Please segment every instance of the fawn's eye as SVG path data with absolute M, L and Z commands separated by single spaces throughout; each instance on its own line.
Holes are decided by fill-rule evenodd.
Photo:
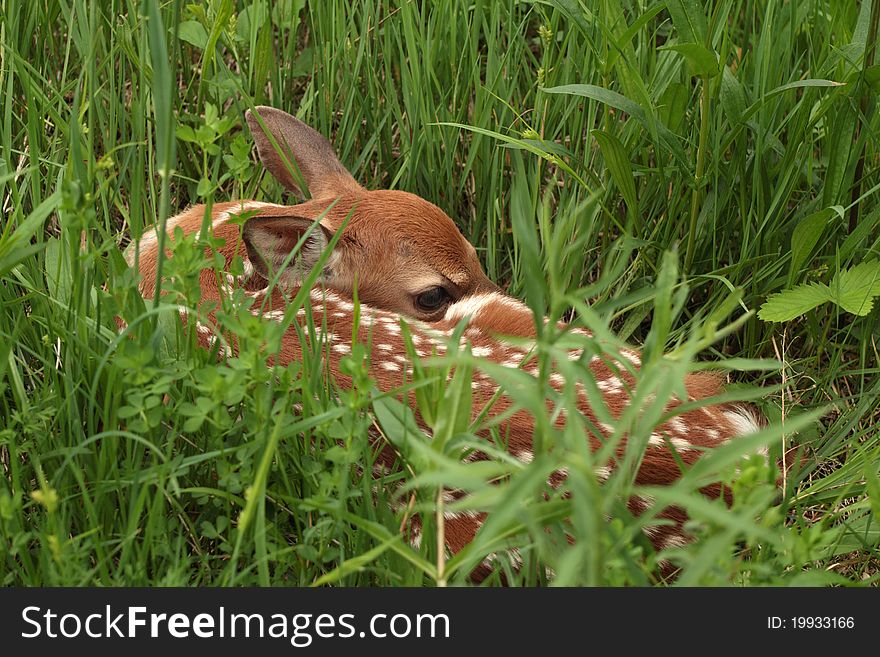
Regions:
M 440 286 L 435 286 L 421 293 L 416 296 L 416 304 L 419 309 L 426 312 L 432 312 L 437 310 L 449 302 L 451 298 L 446 289 Z

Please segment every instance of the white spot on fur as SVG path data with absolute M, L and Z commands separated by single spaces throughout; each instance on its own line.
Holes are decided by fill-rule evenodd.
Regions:
M 695 449 L 694 448 L 693 444 L 689 441 L 685 439 L 676 437 L 670 437 L 670 442 L 675 449 L 680 452 L 687 451 Z
M 491 303 L 499 299 L 504 298 L 496 293 L 490 293 L 466 297 L 453 304 L 450 305 L 445 314 L 444 319 L 446 321 L 456 322 L 463 318 L 468 316 L 472 319 L 476 319 L 487 304 Z
M 725 411 L 724 415 L 729 422 L 733 427 L 736 436 L 744 436 L 755 433 L 762 429 L 758 421 L 750 411 L 743 407 L 737 406 Z
M 508 552 L 516 568 L 521 568 L 524 562 L 520 552 L 517 548 L 511 548 Z
M 642 531 L 650 538 L 655 538 L 661 533 L 661 529 L 655 525 L 643 527 Z
M 671 534 L 664 539 L 663 544 L 663 549 L 667 549 L 677 547 L 681 547 L 687 545 L 688 541 L 684 537 L 679 534 Z
M 669 426 L 671 430 L 675 432 L 686 436 L 689 432 L 689 428 L 681 417 L 676 417 L 669 420 Z
M 475 519 L 478 514 L 473 511 L 461 511 L 457 512 L 449 511 L 445 511 L 444 516 L 446 520 L 457 520 L 465 518 L 470 519 Z
M 695 448 L 688 440 L 676 437 L 664 437 L 663 435 L 656 433 L 652 433 L 648 444 L 655 447 L 667 447 L 667 442 L 672 445 L 673 448 L 679 452 L 691 451 Z
M 605 379 L 597 381 L 596 384 L 598 389 L 603 392 L 615 392 L 622 389 L 622 382 L 615 377 L 609 377 Z
M 756 433 L 761 430 L 761 425 L 758 419 L 750 409 L 740 406 L 735 406 L 723 412 L 724 416 L 732 426 L 733 432 L 733 437 L 740 437 Z M 759 448 L 756 452 L 766 457 L 770 456 L 766 445 Z

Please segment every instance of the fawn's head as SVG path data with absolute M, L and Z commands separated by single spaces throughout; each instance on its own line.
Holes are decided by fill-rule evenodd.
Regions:
M 323 282 L 336 289 L 350 293 L 357 286 L 359 297 L 365 303 L 427 321 L 441 318 L 449 304 L 472 294 L 499 290 L 482 271 L 475 249 L 440 208 L 414 194 L 389 190 L 369 191 L 359 185 L 340 162 L 327 139 L 289 114 L 272 108 L 262 107 L 246 114 L 262 163 L 285 187 L 302 195 L 307 190 L 312 199 L 298 205 L 265 212 L 244 224 L 244 240 L 252 264 L 266 279 L 283 267 L 295 245 L 316 219 L 322 218 L 302 246 L 298 258 L 281 273 L 280 281 L 296 285 L 303 272 L 311 269 L 335 232 L 349 219 L 323 270 Z

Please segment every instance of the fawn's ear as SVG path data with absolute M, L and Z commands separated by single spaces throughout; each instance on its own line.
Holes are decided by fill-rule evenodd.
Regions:
M 279 281 L 286 286 L 297 286 L 315 266 L 322 253 L 327 247 L 333 233 L 320 224 L 314 227 L 300 248 L 299 252 L 290 257 L 291 253 L 304 235 L 313 225 L 315 221 L 306 218 L 287 216 L 268 216 L 264 215 L 247 220 L 243 229 L 243 240 L 251 263 L 256 271 L 267 280 L 271 281 L 278 271 L 283 268 Z M 325 263 L 322 278 L 330 277 L 335 257 L 332 253 Z
M 324 136 L 289 114 L 271 107 L 260 106 L 246 112 L 246 119 L 255 141 L 261 162 L 285 187 L 304 197 L 309 194 L 312 198 L 336 197 L 347 191 L 354 191 L 362 189 L 348 171 L 339 161 L 331 145 Z M 272 136 L 277 145 L 273 144 L 268 135 Z

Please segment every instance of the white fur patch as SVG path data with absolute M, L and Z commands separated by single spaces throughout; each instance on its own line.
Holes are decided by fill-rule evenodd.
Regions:
M 517 459 L 524 463 L 530 463 L 533 461 L 534 455 L 531 451 L 523 450 L 516 454 Z
M 734 406 L 729 410 L 725 410 L 723 414 L 733 428 L 733 437 L 741 437 L 759 432 L 762 428 L 758 420 L 749 409 L 741 406 Z M 763 446 L 756 451 L 765 457 L 769 457 L 769 452 L 767 446 Z
M 508 298 L 497 293 L 490 293 L 486 294 L 480 294 L 464 298 L 449 306 L 443 319 L 447 321 L 456 322 L 465 317 L 477 318 L 486 305 L 494 302 L 505 304 Z
M 733 427 L 736 436 L 744 436 L 755 433 L 761 430 L 761 427 L 754 415 L 746 408 L 740 406 L 736 406 L 731 409 L 724 411 L 724 415 Z

